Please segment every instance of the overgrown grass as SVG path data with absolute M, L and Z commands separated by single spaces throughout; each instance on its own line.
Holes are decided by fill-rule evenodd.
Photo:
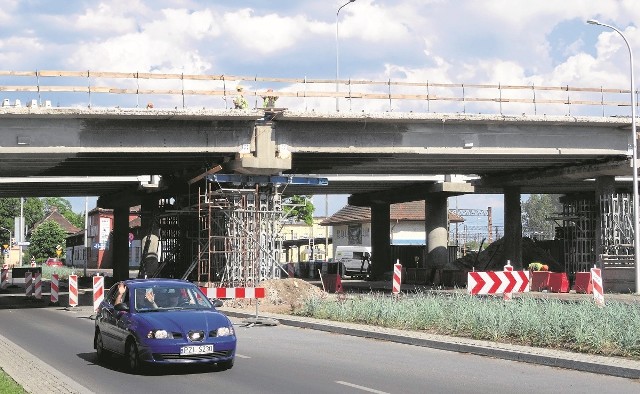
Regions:
M 640 305 L 608 301 L 604 308 L 600 308 L 590 301 L 568 302 L 555 299 L 539 299 L 528 296 L 519 297 L 507 302 L 495 297 L 481 297 L 458 293 L 443 295 L 426 293 L 397 298 L 381 295 L 360 295 L 341 301 L 315 298 L 307 300 L 294 314 L 316 318 L 435 333 L 500 342 L 514 343 L 531 346 L 556 348 L 589 353 L 640 359 Z
M 27 392 L 18 384 L 7 374 L 0 368 L 0 393 L 5 394 L 20 394 Z

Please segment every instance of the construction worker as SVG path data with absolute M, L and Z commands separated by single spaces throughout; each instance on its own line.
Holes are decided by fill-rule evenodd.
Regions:
M 273 92 L 272 88 L 267 90 L 267 94 L 266 96 L 262 96 L 263 100 L 263 107 L 266 108 L 274 108 L 276 102 L 279 96 L 273 95 L 268 94 Z
M 233 101 L 235 109 L 247 109 L 248 107 L 248 103 L 246 99 L 244 97 L 242 91 L 243 93 L 243 87 L 239 85 L 238 85 L 236 89 L 238 93 L 236 97 L 235 97 Z

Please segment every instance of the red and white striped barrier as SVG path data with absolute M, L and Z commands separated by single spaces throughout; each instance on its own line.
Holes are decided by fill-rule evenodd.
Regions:
M 28 298 L 29 297 L 31 296 L 33 291 L 32 274 L 31 272 L 25 272 L 25 294 Z
M 509 292 L 505 291 L 505 292 L 503 295 L 503 300 L 506 301 L 512 300 L 512 294 L 509 290 Z M 510 261 L 511 260 L 507 260 L 507 264 L 504 267 L 504 271 L 507 272 L 512 272 L 513 270 L 513 266 L 511 266 Z
M 488 272 L 468 272 L 468 292 L 473 295 L 478 294 L 492 294 L 510 292 L 529 292 L 530 275 L 529 271 L 499 271 L 495 272 L 492 271 Z
M 99 275 L 93 277 L 93 308 L 95 313 L 97 311 L 100 304 L 104 299 L 104 277 Z
M 8 285 L 8 269 L 4 268 L 2 268 L 1 271 L 1 276 L 0 287 L 1 289 L 5 289 Z
M 402 265 L 398 263 L 397 262 L 394 266 L 393 276 L 392 291 L 393 294 L 398 294 L 400 291 L 401 284 L 402 270 Z
M 597 305 L 602 306 L 605 304 L 602 278 L 600 269 L 595 267 L 591 269 L 591 277 L 593 293 L 594 299 Z
M 51 282 L 50 287 L 50 303 L 53 304 L 58 304 L 59 282 L 59 278 L 58 274 L 52 274 Z
M 227 299 L 242 298 L 265 298 L 266 294 L 265 288 L 256 287 L 258 288 L 247 287 L 227 288 L 201 287 L 202 292 L 209 298 Z
M 76 307 L 78 304 L 78 294 L 77 275 L 69 275 L 69 307 Z
M 42 282 L 41 273 L 39 272 L 35 272 L 34 279 L 34 288 L 35 298 L 37 299 L 41 299 L 42 297 Z
M 289 278 L 294 278 L 295 274 L 295 267 L 293 263 L 288 263 L 287 266 L 287 273 Z

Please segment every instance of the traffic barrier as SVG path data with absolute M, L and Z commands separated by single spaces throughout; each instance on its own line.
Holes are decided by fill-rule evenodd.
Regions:
M 93 308 L 95 313 L 97 311 L 100 304 L 104 299 L 104 277 L 98 275 L 93 277 Z
M 509 291 L 505 291 L 503 295 L 503 299 L 504 301 L 508 301 L 512 299 L 512 293 Z M 510 260 L 507 260 L 507 264 L 504 267 L 504 271 L 507 272 L 511 272 L 513 271 L 513 267 L 510 263 Z
M 295 274 L 295 267 L 294 263 L 288 263 L 287 265 L 287 269 L 288 277 L 290 278 L 294 278 Z
M 399 262 L 395 264 L 394 265 L 393 278 L 392 289 L 392 293 L 397 295 L 400 291 L 402 275 L 402 266 Z
M 40 272 L 36 272 L 34 275 L 34 288 L 35 298 L 37 299 L 41 299 L 42 297 L 42 277 Z
M 508 292 L 529 292 L 530 275 L 530 271 L 500 271 L 496 272 L 468 272 L 467 285 L 469 294 L 496 294 Z
M 58 274 L 52 274 L 52 276 L 50 288 L 50 303 L 53 304 L 58 304 L 59 281 L 59 277 Z
M 580 293 L 591 294 L 593 290 L 592 291 L 592 287 L 591 272 L 575 272 L 575 279 L 573 289 L 576 293 Z
M 25 294 L 28 298 L 29 297 L 31 296 L 33 291 L 32 274 L 31 272 L 25 272 Z
M 205 295 L 209 298 L 227 299 L 244 298 L 265 298 L 266 294 L 266 289 L 258 287 L 258 288 L 249 287 L 227 288 L 201 287 L 201 289 Z
M 605 304 L 602 278 L 600 269 L 595 267 L 590 269 L 591 275 L 592 284 L 594 299 L 596 304 L 602 307 Z
M 69 286 L 69 307 L 76 307 L 78 304 L 78 296 L 77 275 L 69 275 L 69 280 L 68 278 Z
M 0 287 L 1 289 L 5 289 L 8 285 L 8 269 L 4 268 L 2 268 L 1 271 L 1 276 Z
M 569 290 L 569 283 L 568 278 L 566 273 L 562 272 L 551 272 L 549 275 L 549 291 L 557 293 L 567 293 Z

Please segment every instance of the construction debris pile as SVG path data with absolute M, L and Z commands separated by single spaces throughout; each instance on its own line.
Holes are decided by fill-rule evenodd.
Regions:
M 501 271 L 506 263 L 506 259 L 504 255 L 504 238 L 501 238 L 487 247 L 479 253 L 475 252 L 471 252 L 447 265 L 444 270 L 456 270 L 471 271 L 474 269 L 477 271 Z M 547 252 L 543 249 L 537 246 L 535 241 L 527 237 L 523 237 L 522 242 L 522 267 L 525 268 L 532 262 L 539 262 L 548 266 L 550 271 L 559 272 L 564 272 L 563 266 Z
M 314 297 L 318 298 L 326 296 L 326 293 L 318 287 L 303 280 L 294 278 L 286 279 L 271 279 L 260 282 L 258 286 L 266 288 L 266 297 L 259 300 L 259 311 L 278 313 L 285 313 L 290 312 L 302 306 L 305 300 Z M 256 299 L 232 299 L 224 301 L 224 306 L 227 307 L 245 309 L 255 309 Z

